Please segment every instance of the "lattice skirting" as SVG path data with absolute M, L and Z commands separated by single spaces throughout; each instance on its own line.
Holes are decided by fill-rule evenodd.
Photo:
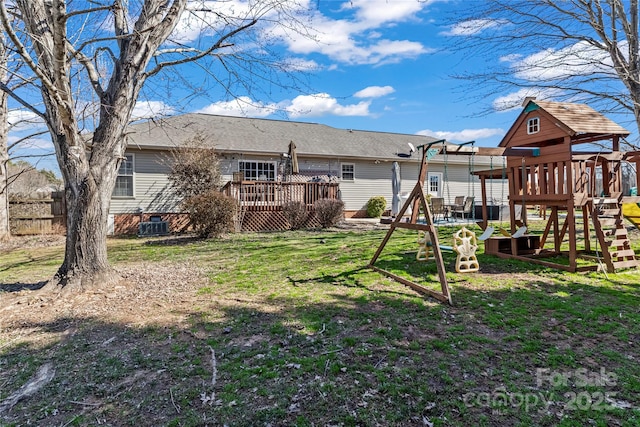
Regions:
M 260 211 L 256 212 L 249 211 L 245 212 L 242 224 L 242 231 L 246 232 L 271 231 L 288 230 L 290 226 L 282 211 Z M 313 212 L 309 212 L 309 216 L 302 228 L 315 228 L 320 227 L 320 224 Z

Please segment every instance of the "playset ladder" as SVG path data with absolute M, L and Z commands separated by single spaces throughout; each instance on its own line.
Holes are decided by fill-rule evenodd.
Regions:
M 607 271 L 612 273 L 620 269 L 637 268 L 639 264 L 631 245 L 623 219 L 621 204 L 621 194 L 617 197 L 608 197 L 594 198 L 592 202 L 592 209 L 593 215 L 591 215 L 596 235 L 598 239 L 607 269 Z

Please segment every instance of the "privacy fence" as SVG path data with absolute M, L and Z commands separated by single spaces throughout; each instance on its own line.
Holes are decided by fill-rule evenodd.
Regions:
M 10 230 L 13 235 L 26 235 L 49 234 L 63 231 L 65 222 L 65 210 L 64 193 L 60 191 L 38 197 L 33 195 L 29 197 L 12 197 L 9 203 Z

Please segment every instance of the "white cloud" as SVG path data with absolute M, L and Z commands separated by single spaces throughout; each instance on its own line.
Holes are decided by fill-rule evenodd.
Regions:
M 353 11 L 351 18 L 333 19 L 314 9 L 307 30 L 309 34 L 305 37 L 299 34 L 288 32 L 281 28 L 272 28 L 270 33 L 280 37 L 290 51 L 300 54 L 320 53 L 340 63 L 379 65 L 398 62 L 405 59 L 410 59 L 435 51 L 418 42 L 407 40 L 394 40 L 382 38 L 379 28 L 418 19 L 416 14 L 424 9 L 428 3 L 418 1 L 356 0 L 343 3 L 340 10 L 344 12 Z
M 343 3 L 343 9 L 352 8 L 356 10 L 356 17 L 358 21 L 365 22 L 372 26 L 375 26 L 390 22 L 403 21 L 409 19 L 414 19 L 415 14 L 425 7 L 425 3 L 418 1 L 400 1 L 378 0 L 353 0 Z
M 547 99 L 562 94 L 562 91 L 557 89 L 541 88 L 525 88 L 497 98 L 491 103 L 495 111 L 502 112 L 510 111 L 515 109 L 519 109 L 522 107 L 522 103 L 526 97 L 534 97 L 540 99 Z
M 196 113 L 214 114 L 219 115 L 247 117 L 266 117 L 281 109 L 277 104 L 265 104 L 260 102 L 254 101 L 250 98 L 245 96 L 229 101 L 222 101 L 211 104 L 201 109 L 196 111 Z
M 511 67 L 516 77 L 530 81 L 546 80 L 545 81 L 569 78 L 573 76 L 583 76 L 595 73 L 612 73 L 613 69 L 611 60 L 608 53 L 591 45 L 585 41 L 581 41 L 570 46 L 560 49 L 549 48 L 523 58 L 513 57 L 506 57 L 501 59 L 508 62 L 511 58 Z M 621 51 L 625 52 L 627 43 L 623 41 L 620 45 Z
M 34 131 L 41 128 L 45 125 L 43 120 L 36 114 L 30 111 L 22 109 L 16 110 L 9 110 L 7 120 L 11 128 L 11 131 L 21 132 Z
M 160 116 L 165 116 L 170 115 L 175 113 L 174 108 L 168 105 L 161 101 L 137 101 L 132 112 L 131 121 L 134 121 L 144 119 L 148 119 Z
M 281 64 L 282 68 L 288 71 L 295 71 L 310 72 L 320 70 L 322 67 L 315 61 L 311 60 L 307 60 L 300 58 L 291 58 L 286 60 Z
M 506 25 L 506 21 L 489 19 L 478 19 L 474 20 L 470 20 L 453 25 L 448 31 L 441 33 L 442 35 L 457 36 L 472 36 L 488 29 L 494 28 L 502 25 Z
M 295 97 L 287 107 L 286 105 L 286 110 L 291 117 L 315 117 L 328 115 L 347 116 L 366 116 L 370 115 L 369 109 L 370 101 L 364 101 L 357 104 L 346 105 L 342 105 L 338 103 L 337 99 L 332 97 L 329 94 L 323 93 L 312 95 L 302 95 Z
M 418 135 L 422 135 L 434 137 L 440 139 L 445 139 L 448 141 L 457 141 L 462 142 L 475 141 L 481 139 L 493 137 L 498 135 L 502 136 L 506 132 L 500 128 L 482 128 L 480 129 L 466 129 L 459 131 L 434 131 L 427 129 L 417 132 Z
M 226 21 L 234 21 L 234 17 L 240 24 L 242 17 L 249 17 L 252 9 L 250 2 L 239 0 L 227 0 L 222 2 L 218 1 L 205 1 L 189 2 L 187 8 L 187 12 L 182 14 L 181 18 L 170 37 L 172 41 L 183 44 L 187 44 L 195 41 L 203 36 L 215 34 L 216 30 L 224 26 Z M 226 20 L 220 19 L 220 16 L 224 16 Z
M 395 89 L 391 86 L 370 86 L 355 93 L 354 96 L 358 98 L 375 98 L 384 96 L 395 92 Z
M 285 100 L 278 103 L 265 104 L 246 97 L 241 97 L 234 100 L 213 103 L 195 112 L 200 113 L 247 117 L 265 117 L 278 112 L 283 112 L 292 118 L 307 117 L 315 117 L 331 115 L 340 116 L 370 116 L 369 107 L 371 101 L 365 101 L 355 104 L 341 105 L 337 99 L 325 93 L 310 95 L 300 95 L 291 100 Z
M 54 150 L 53 144 L 50 139 L 39 137 L 34 137 L 23 140 L 19 144 L 19 146 L 15 146 L 14 150 L 21 150 L 21 152 L 25 150 L 38 150 L 42 151 L 53 152 Z M 8 138 L 9 145 L 11 145 L 23 137 L 11 134 Z
M 514 62 L 519 61 L 522 59 L 523 55 L 521 54 L 509 54 L 499 58 L 499 62 Z

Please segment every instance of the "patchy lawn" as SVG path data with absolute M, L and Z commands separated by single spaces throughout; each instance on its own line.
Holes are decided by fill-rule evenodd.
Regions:
M 638 272 L 573 274 L 479 254 L 481 272 L 465 275 L 448 272 L 454 307 L 440 304 L 365 268 L 386 232 L 382 229 L 320 231 L 234 235 L 220 241 L 199 241 L 187 237 L 158 239 L 113 239 L 109 241 L 111 262 L 122 279 L 118 285 L 58 300 L 35 291 L 56 269 L 63 257 L 62 240 L 4 249 L 0 253 L 0 425 L 155 426 L 545 426 L 640 426 L 640 294 Z M 384 267 L 439 290 L 434 263 L 415 262 L 416 234 L 398 229 L 378 261 Z M 33 393 L 15 401 L 25 385 L 35 385 Z M 453 271 L 455 256 L 444 256 L 449 271 Z M 442 230 L 442 244 L 449 244 L 451 230 Z

